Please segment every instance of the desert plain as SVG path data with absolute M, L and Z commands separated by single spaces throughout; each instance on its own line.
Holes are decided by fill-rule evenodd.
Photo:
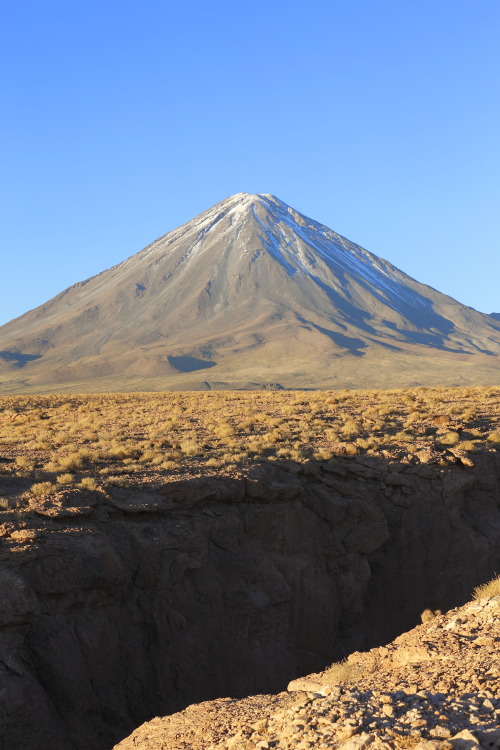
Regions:
M 123 739 L 123 748 L 325 748 L 398 750 L 423 744 L 421 750 L 467 750 L 499 744 L 494 729 L 500 710 L 498 680 L 498 597 L 460 611 L 478 586 L 494 577 L 500 566 L 500 386 L 454 388 L 410 388 L 390 390 L 291 391 L 279 390 L 2 396 L 0 403 L 0 553 L 4 598 L 1 610 L 0 656 L 4 665 L 2 742 L 10 749 L 107 750 Z

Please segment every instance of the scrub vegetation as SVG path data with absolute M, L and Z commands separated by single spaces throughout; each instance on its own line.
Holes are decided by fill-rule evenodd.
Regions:
M 0 398 L 0 475 L 23 479 L 24 494 L 39 497 L 70 488 L 90 491 L 107 488 L 170 481 L 187 476 L 225 475 L 242 476 L 255 462 L 278 462 L 287 467 L 310 462 L 325 462 L 368 454 L 408 464 L 428 463 L 472 465 L 476 451 L 496 450 L 500 444 L 500 387 L 419 388 L 379 391 L 258 391 L 5 396 Z
M 487 598 L 496 596 L 500 596 L 500 575 L 495 577 L 489 581 L 479 586 L 474 589 L 474 600 L 481 600 Z

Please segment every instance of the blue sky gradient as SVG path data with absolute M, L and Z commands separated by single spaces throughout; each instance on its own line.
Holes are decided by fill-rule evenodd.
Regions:
M 174 3 L 152 0 L 21 1 L 4 5 L 0 17 L 0 47 L 2 56 L 0 137 L 1 189 L 0 251 L 3 283 L 0 298 L 0 324 L 45 301 L 63 289 L 118 262 L 225 197 L 238 191 L 270 193 L 389 261 L 416 278 L 483 312 L 500 312 L 499 276 L 500 264 L 500 3 L 496 0 L 439 0 L 404 3 L 382 0 L 276 1 Z

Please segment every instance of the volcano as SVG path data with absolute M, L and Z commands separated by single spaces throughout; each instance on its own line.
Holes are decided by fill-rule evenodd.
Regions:
M 0 393 L 38 392 L 282 387 L 291 388 L 358 388 L 432 385 L 499 384 L 500 321 L 496 315 L 485 315 L 409 277 L 396 267 L 297 211 L 272 195 L 240 193 L 224 200 L 121 263 L 85 281 L 73 285 L 43 305 L 0 327 Z

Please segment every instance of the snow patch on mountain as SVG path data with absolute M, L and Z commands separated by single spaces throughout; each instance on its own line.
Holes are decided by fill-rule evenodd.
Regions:
M 398 280 L 395 271 L 384 268 L 371 253 L 341 237 L 325 226 L 306 217 L 293 210 L 273 196 L 259 195 L 251 204 L 252 214 L 263 230 L 262 240 L 266 248 L 290 275 L 301 271 L 326 283 L 330 282 L 317 260 L 318 255 L 329 269 L 337 276 L 346 274 L 365 284 L 380 301 L 397 311 L 401 312 L 401 306 L 411 305 L 424 310 L 430 307 L 430 302 Z M 248 199 L 244 199 L 242 206 L 248 206 Z

